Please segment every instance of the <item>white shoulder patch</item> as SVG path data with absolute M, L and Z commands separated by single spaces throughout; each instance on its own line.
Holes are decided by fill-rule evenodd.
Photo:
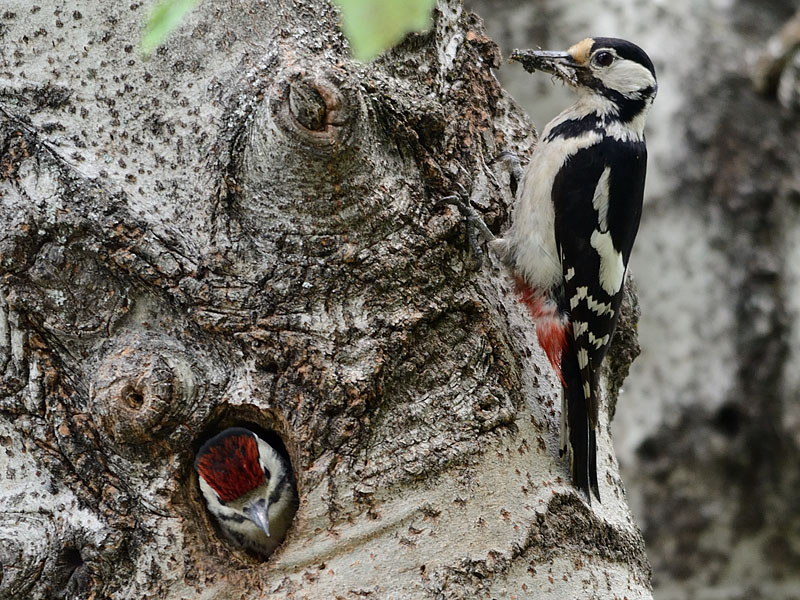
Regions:
M 534 152 L 519 189 L 511 228 L 504 235 L 508 245 L 504 253 L 507 258 L 504 262 L 513 262 L 512 269 L 522 275 L 529 285 L 543 292 L 552 289 L 561 283 L 564 276 L 560 256 L 555 239 L 555 215 L 551 192 L 555 178 L 566 160 L 581 150 L 595 144 L 601 139 L 599 133 L 591 131 L 579 137 L 557 138 L 547 142 L 548 131 L 559 122 L 559 118 L 565 118 L 566 112 L 546 127 Z
M 598 252 L 600 259 L 600 265 L 599 280 L 604 291 L 613 296 L 621 289 L 625 273 L 625 267 L 621 253 L 614 248 L 613 242 L 609 232 L 602 232 L 595 230 L 592 234 L 590 241 L 593 248 Z
M 599 221 L 600 231 L 607 231 L 608 227 L 607 218 L 608 214 L 609 192 L 609 180 L 611 171 L 610 167 L 606 166 L 599 179 L 595 189 L 592 201 L 593 206 L 597 212 Z

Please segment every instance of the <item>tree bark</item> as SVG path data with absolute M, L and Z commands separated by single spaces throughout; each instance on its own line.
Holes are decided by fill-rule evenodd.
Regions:
M 136 46 L 147 7 L 94 1 L 74 10 L 17 0 L 3 10 L 0 97 L 0 366 L 0 563 L 0 598 L 480 598 L 484 597 L 649 598 L 649 569 L 640 534 L 630 517 L 607 430 L 613 393 L 598 436 L 602 502 L 588 506 L 574 490 L 558 454 L 559 388 L 506 277 L 495 261 L 476 272 L 460 216 L 439 200 L 462 186 L 496 232 L 507 226 L 511 201 L 507 175 L 490 160 L 503 149 L 526 155 L 535 142 L 534 130 L 491 74 L 501 59 L 478 19 L 455 2 L 438 4 L 432 32 L 413 35 L 369 66 L 350 60 L 335 10 L 323 1 L 203 2 L 151 59 L 141 59 Z M 206 438 L 235 423 L 276 432 L 286 444 L 298 481 L 300 508 L 284 545 L 265 563 L 223 542 L 205 511 L 192 467 L 195 452 Z M 629 304 L 615 353 L 612 393 L 635 353 L 635 308 Z

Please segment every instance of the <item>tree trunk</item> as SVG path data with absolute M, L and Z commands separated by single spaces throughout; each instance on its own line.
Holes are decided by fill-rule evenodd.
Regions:
M 148 6 L 92 1 L 70 10 L 13 0 L 2 16 L 2 85 L 0 89 L 0 366 L 0 526 L 1 598 L 481 598 L 486 597 L 649 598 L 649 569 L 640 534 L 629 515 L 607 429 L 615 389 L 636 350 L 633 302 L 629 297 L 599 436 L 600 502 L 588 506 L 569 483 L 567 467 L 558 457 L 559 388 L 504 272 L 492 260 L 476 271 L 460 216 L 438 200 L 463 186 L 496 232 L 506 227 L 512 202 L 506 174 L 490 161 L 501 149 L 529 153 L 536 135 L 490 72 L 501 60 L 479 21 L 454 2 L 438 4 L 431 33 L 413 35 L 371 65 L 350 61 L 335 10 L 322 0 L 203 1 L 167 43 L 146 61 L 138 53 L 139 34 Z M 275 431 L 286 445 L 298 480 L 300 508 L 284 545 L 265 563 L 223 542 L 203 506 L 191 462 L 202 441 L 232 423 Z

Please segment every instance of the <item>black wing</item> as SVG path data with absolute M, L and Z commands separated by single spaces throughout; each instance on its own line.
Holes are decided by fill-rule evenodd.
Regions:
M 595 434 L 599 407 L 597 376 L 615 329 L 622 296 L 622 283 L 640 220 L 646 167 L 646 150 L 643 142 L 624 142 L 606 137 L 602 142 L 577 152 L 564 165 L 555 179 L 552 193 L 555 210 L 555 235 L 562 262 L 563 280 L 560 308 L 569 314 L 572 331 L 568 346 L 562 357 L 562 373 L 566 384 L 564 414 L 570 448 L 571 468 L 575 483 L 588 494 L 590 486 L 599 500 L 597 487 Z

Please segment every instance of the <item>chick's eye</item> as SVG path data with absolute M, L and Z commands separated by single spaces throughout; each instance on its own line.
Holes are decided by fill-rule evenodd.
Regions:
M 269 470 L 270 469 L 264 468 L 264 474 L 266 479 L 270 479 L 271 478 L 271 474 Z
M 606 67 L 612 64 L 614 60 L 614 56 L 609 52 L 602 51 L 595 55 L 595 63 L 602 67 Z

